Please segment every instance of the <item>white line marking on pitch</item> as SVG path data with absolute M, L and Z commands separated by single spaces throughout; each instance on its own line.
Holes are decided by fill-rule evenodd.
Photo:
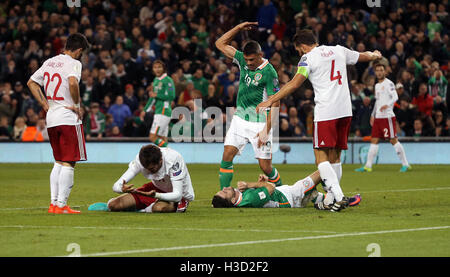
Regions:
M 0 226 L 0 228 L 8 228 L 31 229 L 36 229 L 40 228 L 47 229 L 61 229 L 65 228 L 82 229 L 92 229 L 99 230 L 97 229 L 112 230 L 154 230 L 158 231 L 163 230 L 174 230 L 195 231 L 232 232 L 257 232 L 280 233 L 327 233 L 334 234 L 339 233 L 334 231 L 302 230 L 275 230 L 253 229 L 238 229 L 200 228 L 180 228 L 170 227 L 166 228 L 146 227 L 129 227 L 113 226 L 109 227 L 95 226 L 47 226 L 25 225 L 8 225 L 4 226 Z
M 258 244 L 267 243 L 273 243 L 291 241 L 311 240 L 316 239 L 323 239 L 345 237 L 359 236 L 370 235 L 385 234 L 394 233 L 411 232 L 418 231 L 437 230 L 446 229 L 450 228 L 450 226 L 440 226 L 436 227 L 429 227 L 409 229 L 390 230 L 367 232 L 346 233 L 329 235 L 301 237 L 278 239 L 238 242 L 197 245 L 183 246 L 163 248 L 156 248 L 136 250 L 96 253 L 86 254 L 81 256 L 85 257 L 106 256 L 124 255 L 131 254 L 146 253 L 153 252 L 172 251 L 176 250 L 197 249 L 203 248 L 224 247 L 244 245 Z

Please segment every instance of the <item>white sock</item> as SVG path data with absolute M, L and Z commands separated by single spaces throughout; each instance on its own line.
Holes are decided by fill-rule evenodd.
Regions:
M 74 183 L 74 168 L 65 166 L 62 166 L 59 177 L 58 184 L 58 196 L 57 205 L 61 208 L 67 205 L 67 201 Z
M 55 162 L 52 170 L 50 176 L 50 185 L 51 199 L 51 203 L 54 205 L 56 205 L 57 200 L 58 196 L 58 183 L 60 172 L 62 165 L 59 165 L 61 164 Z
M 335 171 L 334 170 L 331 165 L 330 162 L 326 161 L 319 164 L 318 167 L 322 181 L 326 184 L 327 187 L 329 187 L 333 195 L 337 202 L 341 201 L 344 196 L 341 187 L 340 187 L 338 178 Z
M 399 143 L 401 142 L 398 142 L 394 145 L 393 145 L 396 152 L 403 166 L 409 166 L 409 164 L 406 158 L 406 155 L 403 146 Z
M 156 202 L 154 202 L 148 206 L 142 210 L 147 213 L 152 213 L 152 211 L 153 213 L 152 208 Z
M 369 149 L 366 163 L 365 167 L 371 168 L 372 166 L 373 161 L 377 154 L 379 149 L 379 145 L 377 144 L 370 144 L 370 148 Z
M 339 161 L 339 163 L 335 163 L 331 164 L 331 165 L 337 176 L 339 182 L 341 181 L 342 175 L 342 165 Z

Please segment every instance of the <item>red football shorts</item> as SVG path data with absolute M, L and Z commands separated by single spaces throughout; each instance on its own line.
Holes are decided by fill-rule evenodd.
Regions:
M 371 136 L 374 138 L 387 139 L 397 138 L 396 129 L 396 120 L 395 116 L 390 118 L 375 118 L 373 123 Z
M 149 206 L 153 203 L 157 201 L 157 200 L 158 199 L 147 196 L 136 193 L 135 192 L 131 192 L 131 194 L 134 198 L 136 203 L 136 209 L 139 210 L 143 209 Z M 156 187 L 153 183 L 154 182 L 150 182 L 146 184 L 145 184 L 136 190 L 148 192 L 152 190 L 154 190 L 157 192 L 161 193 L 165 193 L 166 192 Z
M 333 119 L 331 120 L 314 122 L 313 147 L 316 148 L 335 148 L 339 149 L 344 150 L 348 149 L 347 144 L 350 128 L 352 117 L 345 117 L 343 118 Z
M 59 126 L 51 127 L 47 129 L 51 146 L 53 150 L 53 154 L 55 161 L 68 162 L 86 161 L 87 159 L 86 151 L 84 134 L 82 125 L 61 125 Z

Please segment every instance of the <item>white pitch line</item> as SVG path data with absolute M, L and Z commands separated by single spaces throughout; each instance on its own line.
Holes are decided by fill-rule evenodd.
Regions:
M 83 257 L 110 256 L 123 255 L 145 253 L 191 249 L 211 248 L 216 247 L 224 247 L 246 245 L 282 242 L 321 239 L 358 236 L 383 234 L 398 233 L 420 231 L 435 230 L 448 229 L 450 226 L 439 226 L 435 227 L 429 227 L 409 229 L 389 230 L 366 232 L 346 233 L 330 235 L 313 236 L 278 239 L 263 240 L 226 243 L 209 244 L 197 245 L 181 246 L 164 248 L 155 248 L 135 250 L 108 252 L 93 253 L 81 255 Z
M 116 226 L 112 227 L 96 226 L 51 226 L 21 225 L 7 225 L 5 226 L 0 226 L 0 228 L 7 228 L 30 229 L 65 229 L 69 228 L 78 229 L 92 229 L 99 230 L 97 229 L 112 230 L 154 230 L 158 231 L 165 230 L 195 231 L 201 231 L 224 232 L 256 232 L 281 233 L 327 233 L 334 234 L 339 233 L 334 231 L 302 230 L 275 230 L 253 229 L 238 229 L 200 228 L 179 228 L 171 227 L 167 228 L 149 227 L 128 227 Z

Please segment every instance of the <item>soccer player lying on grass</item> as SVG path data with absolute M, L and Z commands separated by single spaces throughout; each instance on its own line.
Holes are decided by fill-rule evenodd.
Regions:
M 268 181 L 268 177 L 260 174 L 258 182 L 249 182 L 239 181 L 236 188 L 226 187 L 215 194 L 212 200 L 212 204 L 214 208 L 244 207 L 259 208 L 301 208 L 306 206 L 308 202 L 313 202 L 316 209 L 323 210 L 323 201 L 326 196 L 322 193 L 317 191 L 316 186 L 323 180 L 321 180 L 319 171 L 316 171 L 304 179 L 298 181 L 293 185 L 283 185 L 277 187 Z M 348 199 L 349 206 L 354 206 L 360 203 L 362 197 L 358 194 Z
M 117 180 L 112 189 L 118 193 L 124 193 L 119 196 L 111 199 L 106 203 L 96 203 L 90 206 L 88 210 L 125 211 L 158 212 L 185 212 L 190 201 L 194 201 L 194 192 L 189 173 L 182 156 L 174 150 L 169 148 L 159 148 L 158 146 L 151 144 L 142 147 L 139 153 L 134 160 L 130 162 L 128 170 Z M 139 188 L 133 188 L 133 184 L 128 184 L 138 173 L 142 173 L 144 177 L 152 181 Z

